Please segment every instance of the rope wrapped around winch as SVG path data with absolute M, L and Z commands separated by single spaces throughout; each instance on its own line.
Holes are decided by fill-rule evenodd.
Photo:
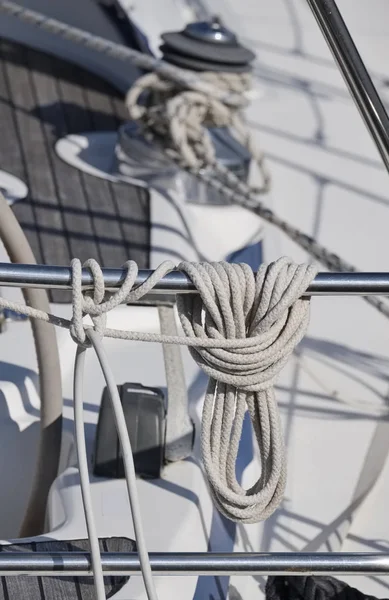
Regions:
M 235 94 L 235 98 L 241 98 L 241 102 L 232 105 L 220 98 L 194 90 L 187 90 L 177 83 L 165 78 L 157 72 L 149 73 L 136 80 L 127 93 L 125 102 L 131 119 L 143 125 L 145 135 L 152 133 L 160 139 L 166 152 L 182 167 L 198 171 L 208 167 L 214 168 L 216 161 L 215 149 L 208 128 L 213 127 L 228 127 L 237 140 L 247 149 L 257 164 L 261 173 L 262 186 L 251 190 L 256 193 L 268 193 L 271 183 L 270 173 L 265 165 L 264 154 L 257 146 L 243 118 L 242 110 L 247 104 L 245 93 L 251 89 L 252 83 L 251 73 L 211 72 L 196 73 L 199 79 L 215 87 Z

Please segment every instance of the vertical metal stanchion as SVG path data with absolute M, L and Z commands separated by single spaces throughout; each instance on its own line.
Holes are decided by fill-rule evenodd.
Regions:
M 317 21 L 325 39 L 348 86 L 351 94 L 372 137 L 381 156 L 387 170 L 389 173 L 389 117 L 347 27 L 337 6 L 335 0 L 306 0 Z

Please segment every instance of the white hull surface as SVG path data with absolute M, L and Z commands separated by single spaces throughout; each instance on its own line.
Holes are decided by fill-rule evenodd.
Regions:
M 389 537 L 386 502 L 389 492 L 389 467 L 386 463 L 377 485 L 358 511 L 345 541 L 334 535 L 351 515 L 350 507 L 377 424 L 388 416 L 388 334 L 387 321 L 359 298 L 313 298 L 309 333 L 279 378 L 276 390 L 282 417 L 288 457 L 288 482 L 284 503 L 271 519 L 260 525 L 226 526 L 212 506 L 201 469 L 197 435 L 194 459 L 170 465 L 158 483 L 138 481 L 147 543 L 150 551 L 249 551 L 344 550 L 365 552 L 387 550 Z M 218 12 L 240 38 L 257 52 L 255 84 L 262 93 L 248 111 L 249 124 L 266 152 L 273 177 L 273 191 L 267 201 L 283 217 L 365 271 L 388 271 L 387 247 L 388 177 L 306 3 L 302 0 L 240 0 L 203 0 L 211 12 Z M 0 536 L 6 539 L 16 537 L 30 489 L 38 434 L 38 384 L 32 338 L 29 323 L 12 323 L 0 337 L 0 433 L 3 450 L 0 461 L 2 475 Z M 199 260 L 199 255 L 183 234 L 187 226 L 206 260 L 219 260 L 259 239 L 260 223 L 242 209 L 224 209 L 172 203 L 152 192 L 152 269 L 165 258 Z M 67 331 L 58 331 L 63 377 L 65 436 L 61 474 L 53 487 L 48 508 L 46 537 L 65 539 L 86 536 L 73 441 L 72 380 L 75 347 Z M 385 99 L 388 6 L 385 0 L 357 4 L 351 0 L 337 2 L 380 91 Z M 118 383 L 137 382 L 156 387 L 166 387 L 161 346 L 108 340 L 104 342 Z M 156 579 L 159 598 L 205 599 L 228 596 L 232 599 L 261 597 L 265 579 L 250 577 L 212 578 L 164 578 Z M 91 482 L 99 536 L 134 535 L 124 481 Z M 95 358 L 90 350 L 85 383 L 86 431 L 91 455 L 103 383 Z M 150 307 L 125 307 L 109 315 L 109 326 L 148 331 L 159 331 L 157 309 Z M 185 349 L 184 353 L 191 414 L 199 434 L 202 402 L 206 381 Z M 264 258 L 268 262 L 284 254 L 302 262 L 308 256 L 276 229 L 265 228 Z M 257 470 L 248 429 L 243 438 L 241 469 L 244 484 L 249 485 Z M 367 593 L 386 597 L 388 585 L 384 577 L 352 577 L 347 580 Z M 114 598 L 145 598 L 141 578 L 134 577 Z M 69 315 L 70 307 L 54 304 L 53 313 Z M 377 454 L 386 453 L 384 435 Z M 20 297 L 20 292 L 6 291 L 8 297 Z

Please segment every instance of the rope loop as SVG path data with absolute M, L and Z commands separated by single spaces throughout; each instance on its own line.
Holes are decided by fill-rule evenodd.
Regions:
M 83 324 L 83 317 L 87 315 L 91 317 L 94 328 L 99 337 L 103 338 L 106 331 L 106 319 L 107 313 L 120 305 L 137 301 L 150 292 L 160 279 L 176 267 L 171 261 L 165 261 L 140 285 L 134 289 L 134 285 L 138 274 L 138 267 L 135 261 L 129 260 L 122 266 L 128 268 L 122 286 L 105 301 L 106 294 L 103 271 L 97 261 L 91 258 L 86 261 L 83 266 L 90 269 L 93 281 L 93 287 L 91 291 L 82 292 L 82 268 L 81 261 L 76 258 L 71 261 L 72 279 L 72 317 L 69 329 L 72 339 L 79 345 L 90 348 L 90 343 L 86 335 L 86 330 L 91 327 Z

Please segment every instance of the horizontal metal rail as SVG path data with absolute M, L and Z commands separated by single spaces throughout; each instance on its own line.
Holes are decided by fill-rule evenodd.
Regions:
M 265 553 L 180 553 L 176 554 L 162 553 L 150 553 L 151 568 L 156 575 L 300 575 L 389 575 L 389 553 L 384 553 Z M 2 551 L 0 555 L 0 576 L 14 576 L 24 574 L 39 576 L 92 576 L 90 557 L 89 553 L 23 553 Z M 102 566 L 105 576 L 127 576 L 140 574 L 140 563 L 136 553 L 102 553 Z
M 348 295 L 389 295 L 389 273 L 359 273 L 330 273 L 324 272 L 318 274 L 313 282 L 304 295 L 309 296 Z M 13 287 L 28 287 L 58 289 L 71 289 L 71 271 L 70 267 L 40 265 L 31 265 L 0 263 L 0 286 Z M 155 287 L 152 293 L 174 294 L 179 293 L 195 293 L 196 289 L 188 276 L 180 271 L 173 271 L 164 277 Z M 112 291 L 120 287 L 124 280 L 126 270 L 122 268 L 115 269 L 107 268 L 103 270 L 106 289 Z M 82 274 L 83 289 L 93 289 L 93 279 L 89 269 L 84 268 Z M 136 282 L 136 286 L 142 284 L 153 271 L 147 270 L 140 270 Z

